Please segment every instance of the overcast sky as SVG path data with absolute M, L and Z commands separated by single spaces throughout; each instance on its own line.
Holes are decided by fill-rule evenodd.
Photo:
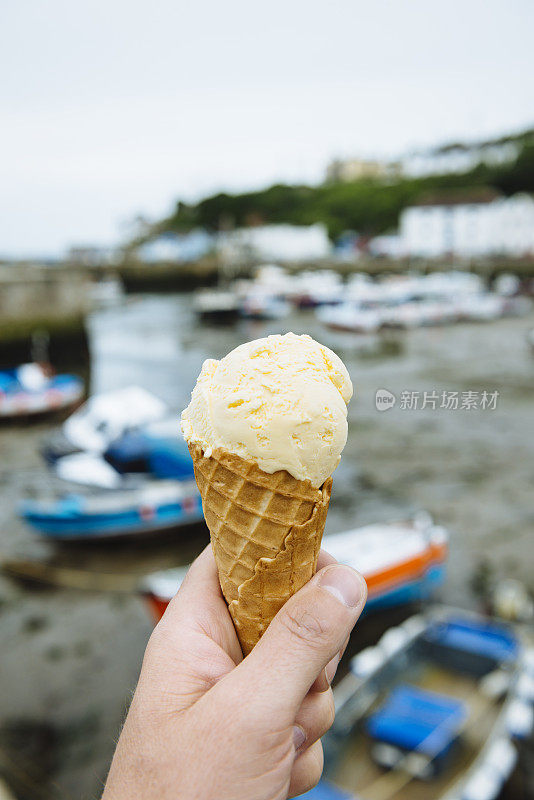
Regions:
M 531 0 L 390 0 L 270 0 L 269 4 L 246 0 L 94 0 L 84 3 L 62 0 L 4 0 L 0 5 L 0 255 L 60 254 L 69 244 L 117 242 L 125 233 L 125 225 L 137 212 L 153 217 L 167 213 L 177 198 L 194 199 L 220 189 L 235 190 L 260 187 L 275 181 L 319 181 L 330 158 L 341 155 L 393 156 L 415 147 L 518 130 L 534 123 L 533 52 L 534 6 Z

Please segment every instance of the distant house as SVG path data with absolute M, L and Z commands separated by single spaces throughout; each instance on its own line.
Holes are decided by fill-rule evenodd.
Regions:
M 499 255 L 518 257 L 534 254 L 534 198 L 526 194 L 518 194 L 507 199 L 490 190 L 481 190 L 466 194 L 443 194 L 425 198 L 418 204 L 407 208 L 401 214 L 399 232 L 404 253 L 408 256 L 434 258 L 448 255 L 469 258 Z
M 318 260 L 328 257 L 332 251 L 332 246 L 329 239 L 326 227 L 320 223 L 308 226 L 299 226 L 287 224 L 275 224 L 238 229 L 234 231 L 219 234 L 218 241 L 219 247 L 233 253 L 235 258 L 243 258 L 264 261 L 311 261 Z
M 103 247 L 92 245 L 74 245 L 69 248 L 66 254 L 66 261 L 77 266 L 92 267 L 107 265 L 112 264 L 117 258 L 117 253 L 115 249 L 107 247 Z
M 489 142 L 477 144 L 451 144 L 436 148 L 412 152 L 403 157 L 401 161 L 403 174 L 410 177 L 423 177 L 431 175 L 460 173 L 469 171 L 481 163 L 491 166 L 495 166 L 511 161 L 516 158 L 520 151 L 520 144 L 516 141 L 504 141 L 500 142 Z
M 199 260 L 214 248 L 214 238 L 204 230 L 198 229 L 185 234 L 166 233 L 148 241 L 139 247 L 137 251 L 138 258 L 145 263 L 180 262 L 190 262 Z
M 404 244 L 401 236 L 394 233 L 374 237 L 368 242 L 367 249 L 371 256 L 376 257 L 382 257 L 394 259 L 401 258 L 404 254 Z
M 328 166 L 326 172 L 326 181 L 334 183 L 339 182 L 348 182 L 355 181 L 367 178 L 384 178 L 390 176 L 399 174 L 399 164 L 389 164 L 381 161 L 353 158 L 344 160 L 338 159 L 332 161 Z

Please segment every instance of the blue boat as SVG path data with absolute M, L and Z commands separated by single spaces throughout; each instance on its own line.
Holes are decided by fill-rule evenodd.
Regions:
M 74 426 L 75 432 L 70 448 L 51 448 L 47 455 L 63 488 L 55 494 L 36 499 L 29 499 L 20 504 L 19 513 L 38 533 L 50 539 L 63 540 L 86 540 L 145 535 L 199 522 L 203 519 L 201 499 L 194 478 L 193 464 L 186 443 L 177 435 L 178 419 L 164 419 L 150 432 L 150 425 L 128 427 L 125 422 L 124 405 L 128 409 L 133 400 L 140 400 L 142 407 L 132 411 L 126 423 L 138 422 L 166 410 L 159 400 L 134 387 L 120 393 L 119 402 L 116 395 L 96 398 L 66 422 L 67 430 Z M 73 444 L 86 442 L 95 446 L 94 451 L 81 449 Z M 107 436 L 117 430 L 123 432 L 107 443 Z M 106 422 L 106 427 L 93 424 L 98 418 Z M 100 453 L 97 445 L 103 446 Z
M 30 363 L 8 370 L 0 371 L 0 419 L 12 419 L 57 412 L 72 406 L 81 400 L 84 392 L 84 385 L 82 380 L 77 376 L 65 374 L 51 375 L 40 365 L 35 363 Z
M 20 514 L 39 534 L 47 538 L 60 541 L 71 540 L 94 540 L 130 536 L 142 536 L 197 523 L 203 520 L 201 499 L 194 480 L 143 480 L 142 485 L 92 493 L 70 492 L 46 499 L 26 500 L 20 506 Z
M 352 659 L 350 671 L 334 688 L 336 719 L 330 731 L 323 739 L 325 766 L 323 779 L 316 788 L 301 797 L 311 800 L 370 800 L 378 797 L 404 800 L 495 800 L 512 773 L 517 761 L 517 741 L 530 738 L 534 725 L 534 654 L 532 633 L 524 629 L 463 611 L 436 606 L 386 631 L 376 646 L 365 649 Z
M 174 437 L 156 436 L 143 431 L 129 432 L 113 442 L 105 451 L 104 458 L 110 464 L 121 474 L 126 474 L 134 472 L 149 473 L 158 478 L 164 479 L 169 478 L 183 480 L 194 477 L 192 460 L 186 443 L 178 434 L 178 422 L 174 420 L 175 433 Z
M 129 386 L 121 389 L 92 396 L 64 422 L 60 430 L 54 432 L 42 443 L 41 452 L 47 462 L 53 464 L 62 457 L 78 452 L 87 452 L 105 454 L 108 449 L 115 446 L 127 454 L 126 450 L 135 451 L 147 447 L 135 439 L 137 434 L 148 433 L 161 437 L 176 438 L 178 430 L 178 414 L 171 414 L 169 408 L 157 397 L 139 386 Z M 153 431 L 150 426 L 157 426 Z

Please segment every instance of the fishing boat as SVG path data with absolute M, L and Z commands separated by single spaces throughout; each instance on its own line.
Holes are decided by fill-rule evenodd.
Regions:
M 412 520 L 385 524 L 375 524 L 324 537 L 323 547 L 341 563 L 347 564 L 359 570 L 366 578 L 368 589 L 367 611 L 426 599 L 443 580 L 448 547 L 448 534 L 444 528 L 434 525 L 428 515 L 424 514 Z M 181 567 L 156 572 L 144 577 L 142 589 L 149 607 L 157 621 L 162 616 L 169 602 L 178 589 L 186 571 Z
M 41 447 L 41 453 L 47 462 L 52 463 L 63 456 L 78 452 L 104 453 L 115 442 L 125 435 L 147 429 L 149 425 L 161 424 L 166 420 L 169 431 L 174 424 L 174 436 L 177 428 L 176 417 L 170 419 L 170 410 L 164 402 L 150 392 L 139 386 L 130 386 L 117 390 L 98 394 L 91 397 L 64 422 L 61 428 L 46 439 Z
M 51 375 L 49 369 L 37 363 L 28 363 L 13 369 L 0 371 L 0 419 L 12 419 L 57 412 L 68 408 L 80 401 L 84 392 L 84 383 L 79 377 L 67 374 Z
M 20 515 L 41 534 L 49 538 L 64 539 L 106 538 L 127 535 L 145 534 L 199 521 L 202 517 L 201 501 L 194 479 L 193 464 L 185 442 L 175 435 L 174 438 L 131 432 L 112 443 L 103 454 L 85 451 L 75 452 L 55 459 L 53 469 L 63 488 L 46 496 L 28 500 L 22 503 L 19 510 Z M 145 429 L 163 434 L 166 424 Z
M 194 480 L 157 480 L 144 478 L 127 482 L 117 489 L 103 490 L 96 492 L 66 491 L 41 499 L 27 499 L 22 502 L 19 510 L 22 517 L 44 538 L 61 541 L 70 540 L 85 541 L 151 534 L 197 523 L 203 519 L 201 499 Z
M 514 768 L 517 756 L 515 741 L 531 735 L 534 717 L 534 651 L 526 630 L 463 611 L 437 606 L 386 631 L 376 646 L 365 649 L 352 659 L 350 671 L 334 688 L 336 719 L 329 733 L 324 737 L 325 767 L 321 784 L 303 797 L 309 800 L 452 800 L 495 800 Z

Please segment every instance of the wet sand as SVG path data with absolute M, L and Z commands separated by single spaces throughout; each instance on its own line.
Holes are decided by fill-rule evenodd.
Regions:
M 534 361 L 524 339 L 534 317 L 391 334 L 386 341 L 330 332 L 321 327 L 310 313 L 295 314 L 285 325 L 239 323 L 235 328 L 213 329 L 195 326 L 187 297 L 141 298 L 122 309 L 95 315 L 89 324 L 93 358 L 92 386 L 95 391 L 135 382 L 145 385 L 179 408 L 184 404 L 204 356 L 220 356 L 241 341 L 281 330 L 308 332 L 338 352 L 349 367 L 357 395 L 350 407 L 350 435 L 343 460 L 336 474 L 326 532 L 375 521 L 402 517 L 424 508 L 451 531 L 451 550 L 447 581 L 441 593 L 444 600 L 466 606 L 477 605 L 469 581 L 482 560 L 487 559 L 496 575 L 517 577 L 532 585 L 534 450 Z M 141 598 L 132 593 L 114 594 L 30 587 L 2 577 L 0 581 L 0 632 L 3 652 L 0 661 L 0 771 L 10 776 L 20 798 L 98 798 L 124 713 L 135 684 L 152 621 Z M 46 483 L 36 446 L 54 423 L 40 423 L 28 427 L 0 427 L 0 553 L 2 557 L 40 558 L 97 572 L 139 575 L 164 566 L 185 563 L 206 543 L 206 533 L 201 527 L 158 540 L 93 546 L 57 546 L 41 541 L 16 516 L 16 505 L 27 485 Z M 497 410 L 403 410 L 400 406 L 401 391 L 500 391 Z M 385 387 L 398 397 L 394 409 L 379 413 L 375 407 L 375 390 Z

